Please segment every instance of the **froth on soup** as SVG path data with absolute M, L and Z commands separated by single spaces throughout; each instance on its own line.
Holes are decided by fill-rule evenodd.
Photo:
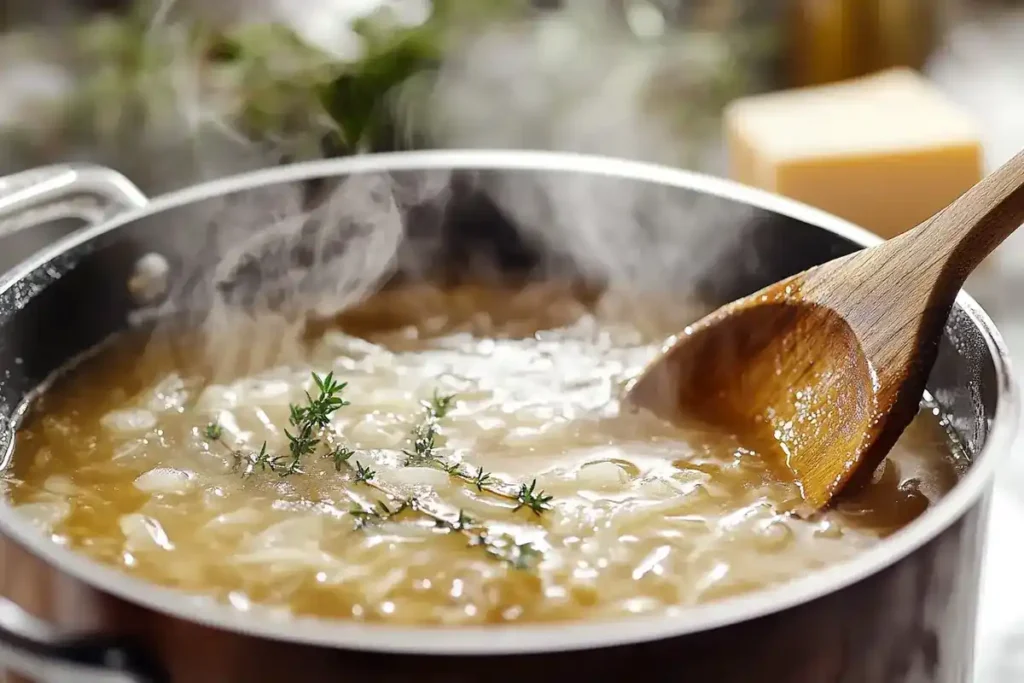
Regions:
M 867 487 L 810 519 L 798 518 L 799 490 L 759 454 L 741 446 L 734 436 L 696 424 L 675 426 L 618 407 L 626 385 L 687 320 L 650 314 L 634 302 L 582 301 L 560 286 L 539 286 L 516 291 L 477 287 L 391 290 L 307 334 L 300 351 L 270 364 L 229 372 L 203 354 L 195 332 L 168 325 L 122 334 L 60 375 L 33 403 L 16 435 L 13 463 L 2 475 L 8 501 L 56 542 L 150 582 L 215 598 L 242 610 L 405 624 L 461 624 L 589 619 L 666 612 L 778 584 L 852 557 L 916 518 L 957 481 L 964 459 L 935 410 L 927 404 Z

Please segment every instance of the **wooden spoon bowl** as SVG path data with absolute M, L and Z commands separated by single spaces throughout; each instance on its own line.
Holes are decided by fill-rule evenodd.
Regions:
M 687 328 L 633 385 L 626 401 L 671 421 L 685 414 L 730 430 L 763 454 L 778 456 L 780 468 L 794 476 L 811 510 L 826 506 L 843 487 L 869 477 L 915 416 L 936 356 L 943 328 L 966 276 L 1024 221 L 1024 156 L 1022 152 L 926 223 L 888 242 L 813 268 L 725 306 Z
M 778 296 L 774 302 L 751 307 L 726 308 L 686 329 L 685 352 L 670 354 L 641 378 L 630 393 L 630 400 L 649 407 L 660 417 L 673 422 L 685 414 L 740 434 L 755 451 L 778 458 L 780 474 L 792 473 L 808 502 L 816 508 L 822 505 L 801 482 L 844 476 L 857 464 L 867 444 L 878 414 L 872 370 L 852 329 L 842 318 L 826 307 Z M 849 453 L 843 472 L 818 471 L 831 465 L 827 459 L 811 457 L 820 451 Z M 783 295 L 786 285 L 776 287 Z M 827 338 L 825 345 L 814 342 Z

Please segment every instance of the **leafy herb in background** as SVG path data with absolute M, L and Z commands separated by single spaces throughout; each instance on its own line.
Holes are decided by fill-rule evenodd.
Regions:
M 375 151 L 389 151 L 408 147 L 409 140 L 403 140 L 399 132 L 404 126 L 395 119 L 393 95 L 397 87 L 415 75 L 435 69 L 440 63 L 440 50 L 430 34 L 411 33 L 399 37 L 384 46 L 376 47 L 359 65 L 340 74 L 332 81 L 319 89 L 320 100 L 324 108 L 338 125 L 339 136 L 337 149 L 344 154 Z
M 153 0 L 137 0 L 126 13 L 94 16 L 72 27 L 34 36 L 32 53 L 40 51 L 72 66 L 73 87 L 64 95 L 33 109 L 22 124 L 0 132 L 0 172 L 82 157 L 117 167 L 154 193 L 238 169 L 230 156 L 264 164 L 381 151 L 437 147 L 431 130 L 431 83 L 443 58 L 467 36 L 479 35 L 483 26 L 535 16 L 541 3 L 529 0 L 433 0 L 431 17 L 420 26 L 403 26 L 389 18 L 386 8 L 352 24 L 366 45 L 360 57 L 346 60 L 321 51 L 285 24 L 245 23 L 215 27 L 178 12 L 173 21 L 155 21 Z M 778 39 L 771 24 L 753 17 L 718 35 L 695 10 L 678 32 L 674 26 L 666 36 L 674 41 L 657 84 L 651 84 L 650 112 L 673 123 L 681 144 L 714 136 L 722 104 L 753 87 L 746 79 L 753 65 L 763 65 Z M 159 169 L 149 163 L 154 153 L 162 154 Z
M 354 22 L 354 30 L 365 40 L 366 52 L 358 62 L 349 65 L 319 90 L 322 105 L 338 125 L 340 137 L 338 151 L 345 154 L 429 147 L 429 133 L 420 126 L 422 116 L 416 102 L 405 102 L 405 109 L 399 109 L 395 97 L 399 88 L 409 84 L 414 78 L 429 79 L 440 65 L 446 51 L 460 33 L 472 34 L 476 27 L 501 20 L 522 17 L 528 12 L 530 3 L 523 0 L 432 0 L 433 10 L 429 19 L 422 26 L 398 28 L 371 17 Z
M 310 45 L 287 24 L 244 22 L 214 27 L 195 16 L 167 21 L 150 0 L 138 0 L 124 14 L 99 14 L 70 27 L 40 32 L 28 41 L 48 55 L 48 46 L 62 45 L 57 53 L 72 67 L 73 85 L 67 93 L 37 112 L 14 135 L 4 135 L 3 144 L 24 157 L 22 166 L 61 160 L 85 148 L 92 158 L 134 172 L 141 145 L 166 151 L 181 145 L 180 135 L 210 133 L 239 139 L 286 161 L 431 146 L 425 133 L 395 107 L 395 90 L 418 75 L 428 79 L 450 44 L 461 34 L 473 34 L 479 25 L 526 14 L 530 3 L 523 0 L 432 0 L 432 15 L 420 26 L 403 26 L 389 19 L 386 8 L 352 24 L 366 46 L 360 57 L 345 60 Z

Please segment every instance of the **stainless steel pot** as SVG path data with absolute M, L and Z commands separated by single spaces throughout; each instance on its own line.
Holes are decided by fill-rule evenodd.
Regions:
M 929 386 L 965 443 L 973 463 L 954 490 L 914 523 L 848 563 L 809 575 L 782 587 L 687 610 L 679 615 L 598 623 L 481 628 L 399 628 L 317 619 L 265 620 L 140 581 L 77 555 L 40 534 L 0 501 L 0 604 L 0 664 L 43 681 L 234 683 L 264 681 L 427 681 L 620 680 L 794 683 L 967 683 L 971 677 L 979 572 L 988 497 L 994 470 L 1015 436 L 1019 405 L 1002 340 L 989 319 L 966 294 L 959 296 Z M 220 290 L 206 286 L 217 249 L 209 223 L 232 205 L 268 206 L 274 193 L 290 187 L 314 198 L 326 182 L 378 173 L 407 181 L 426 173 L 452 172 L 449 194 L 436 212 L 413 201 L 403 206 L 407 235 L 435 231 L 430 260 L 449 279 L 487 262 L 487 272 L 537 276 L 568 266 L 597 279 L 613 264 L 599 259 L 583 262 L 570 239 L 556 245 L 526 223 L 558 223 L 560 193 L 576 194 L 580 221 L 599 220 L 607 213 L 588 200 L 615 198 L 611 205 L 642 227 L 633 244 L 649 243 L 643 235 L 673 233 L 674 251 L 657 244 L 660 266 L 689 271 L 684 279 L 646 279 L 642 261 L 632 270 L 639 287 L 676 287 L 681 281 L 712 302 L 724 301 L 810 266 L 876 241 L 868 233 L 809 207 L 713 178 L 632 162 L 544 152 L 421 152 L 361 157 L 276 168 L 193 187 L 147 202 L 129 182 L 110 170 L 84 167 L 51 168 L 0 182 L 0 230 L 13 230 L 69 213 L 97 223 L 25 260 L 0 280 L 0 447 L 10 450 L 12 420 L 27 395 L 67 361 L 130 323 L 133 313 L 152 304 L 129 285 L 144 255 L 158 254 L 169 269 L 166 300 L 200 312 Z M 419 277 L 400 257 L 391 268 Z

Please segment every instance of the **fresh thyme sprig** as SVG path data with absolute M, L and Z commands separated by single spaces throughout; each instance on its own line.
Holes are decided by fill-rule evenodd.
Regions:
M 355 453 L 351 448 L 340 446 L 333 449 L 328 455 L 328 456 L 334 463 L 336 471 L 340 472 L 350 459 Z
M 282 472 L 286 470 L 286 464 L 287 458 L 279 456 L 273 456 L 267 452 L 267 443 L 263 442 L 259 451 L 251 460 L 252 469 L 258 469 L 262 471 Z
M 307 404 L 303 406 L 291 404 L 289 422 L 292 430 L 285 430 L 285 435 L 289 442 L 289 452 L 292 458 L 284 475 L 301 473 L 300 464 L 305 457 L 313 454 L 320 442 L 319 431 L 328 425 L 334 412 L 350 403 L 340 395 L 348 383 L 335 381 L 332 372 L 323 377 L 312 372 L 312 378 L 319 391 L 315 399 L 306 391 Z
M 413 449 L 403 451 L 407 458 L 406 465 L 411 466 L 422 466 L 426 465 L 435 466 L 442 463 L 437 456 L 436 438 L 438 433 L 439 421 L 448 414 L 455 397 L 454 395 L 441 395 L 435 390 L 432 399 L 425 403 L 426 413 L 424 420 L 415 426 L 411 435 Z
M 440 420 L 446 416 L 454 403 L 455 395 L 443 395 L 435 391 L 430 401 L 425 402 L 425 418 L 414 427 L 411 433 L 412 450 L 404 450 L 407 466 L 428 466 L 440 469 L 451 476 L 471 484 L 479 491 L 484 492 L 513 501 L 517 504 L 516 510 L 527 508 L 538 515 L 551 508 L 552 496 L 536 490 L 536 479 L 529 484 L 512 485 L 502 482 L 481 467 L 474 471 L 458 462 L 449 462 L 439 453 L 436 441 Z
M 514 568 L 522 570 L 531 569 L 543 558 L 543 553 L 536 546 L 528 542 L 518 544 L 512 536 L 505 534 L 495 535 L 484 534 L 477 543 L 471 543 L 471 545 L 481 545 L 489 555 L 508 564 Z
M 376 472 L 368 467 L 364 467 L 359 461 L 356 461 L 355 477 L 354 481 L 357 483 L 364 483 L 372 481 L 376 475 Z
M 350 514 L 356 519 L 356 528 L 361 529 L 376 524 L 393 519 L 405 511 L 413 508 L 413 502 L 404 499 L 398 506 L 392 509 L 383 501 L 378 501 L 376 505 L 364 508 L 359 506 L 355 506 L 350 510 Z
M 493 534 L 460 509 L 455 520 L 436 517 L 435 524 L 452 532 L 461 534 L 467 538 L 470 547 L 482 547 L 487 554 L 517 569 L 530 569 L 542 558 L 543 553 L 531 543 L 517 543 L 513 537 L 507 534 Z
M 306 405 L 290 404 L 289 429 L 284 430 L 288 441 L 288 455 L 273 455 L 267 452 L 267 443 L 263 443 L 258 453 L 247 454 L 232 448 L 223 441 L 223 428 L 216 422 L 209 423 L 203 430 L 205 439 L 218 443 L 228 451 L 235 460 L 234 469 L 241 469 L 244 477 L 257 470 L 274 472 L 283 477 L 303 473 L 301 466 L 304 459 L 314 453 L 321 442 L 320 432 L 329 425 L 331 417 L 339 409 L 350 404 L 341 395 L 348 383 L 335 381 L 332 372 L 322 377 L 314 372 L 312 378 L 318 390 L 316 398 L 306 391 Z M 336 469 L 340 470 L 344 462 L 355 453 L 350 449 L 339 446 L 329 454 L 335 462 Z M 371 470 L 367 470 L 370 477 L 374 474 Z
M 483 467 L 479 467 L 477 473 L 473 477 L 472 482 L 480 492 L 482 491 L 494 480 L 490 473 L 486 472 Z
M 517 543 L 513 537 L 507 534 L 491 534 L 473 518 L 460 509 L 453 521 L 450 517 L 421 504 L 417 499 L 403 499 L 394 509 L 381 501 L 372 506 L 356 506 L 349 512 L 355 519 L 356 529 L 369 529 L 379 524 L 394 519 L 405 511 L 416 511 L 434 520 L 436 527 L 463 535 L 470 547 L 480 547 L 490 556 L 516 569 L 523 570 L 532 569 L 543 557 L 543 553 L 532 543 Z
M 372 505 L 356 504 L 351 511 L 357 529 L 365 529 L 392 519 L 407 511 L 414 511 L 432 520 L 439 527 L 464 536 L 471 547 L 481 547 L 488 555 L 518 569 L 530 569 L 542 556 L 542 552 L 530 543 L 519 543 L 506 534 L 493 534 L 460 509 L 455 513 L 437 509 L 414 498 L 403 498 L 398 491 L 376 479 L 376 471 L 354 458 L 356 451 L 338 442 L 338 435 L 328 429 L 332 415 L 339 409 L 349 404 L 341 395 L 347 383 L 335 381 L 332 373 L 322 377 L 313 372 L 313 380 L 319 392 L 315 398 L 307 391 L 305 405 L 290 405 L 287 455 L 274 455 L 268 452 L 265 441 L 258 452 L 247 454 L 232 448 L 223 440 L 223 430 L 217 422 L 206 425 L 202 433 L 207 440 L 221 444 L 235 459 L 236 470 L 244 464 L 243 477 L 257 470 L 274 472 L 283 477 L 302 473 L 301 464 L 322 446 L 329 448 L 324 456 L 332 461 L 336 471 L 350 470 L 353 483 L 368 486 L 382 494 L 390 501 L 400 501 L 397 505 L 379 501 Z M 426 405 L 426 417 L 411 431 L 412 449 L 405 451 L 406 465 L 435 467 L 474 486 L 479 490 L 517 502 L 516 510 L 526 507 L 538 515 L 549 508 L 552 497 L 536 489 L 536 481 L 518 486 L 501 481 L 481 467 L 474 471 L 458 462 L 449 462 L 440 454 L 436 439 L 439 433 L 439 421 L 447 415 L 454 404 L 455 396 L 436 393 Z
M 321 378 L 314 372 L 312 377 L 319 391 L 319 395 L 314 400 L 306 391 L 307 405 L 295 409 L 301 423 L 310 425 L 315 428 L 322 428 L 327 426 L 333 413 L 342 408 L 351 404 L 340 395 L 347 386 L 347 382 L 336 382 L 332 372 Z
M 267 443 L 263 442 L 259 451 L 254 453 L 248 453 L 233 448 L 223 440 L 223 429 L 218 423 L 212 422 L 203 427 L 203 436 L 208 440 L 218 444 L 233 458 L 232 471 L 241 471 L 243 476 L 247 476 L 257 470 L 278 472 L 278 474 L 287 470 L 287 457 L 274 456 L 267 452 Z
M 516 510 L 526 507 L 538 515 L 551 508 L 550 503 L 554 496 L 545 494 L 543 490 L 539 491 L 536 490 L 536 479 L 534 479 L 529 486 L 522 484 L 518 493 L 517 498 L 518 503 Z

